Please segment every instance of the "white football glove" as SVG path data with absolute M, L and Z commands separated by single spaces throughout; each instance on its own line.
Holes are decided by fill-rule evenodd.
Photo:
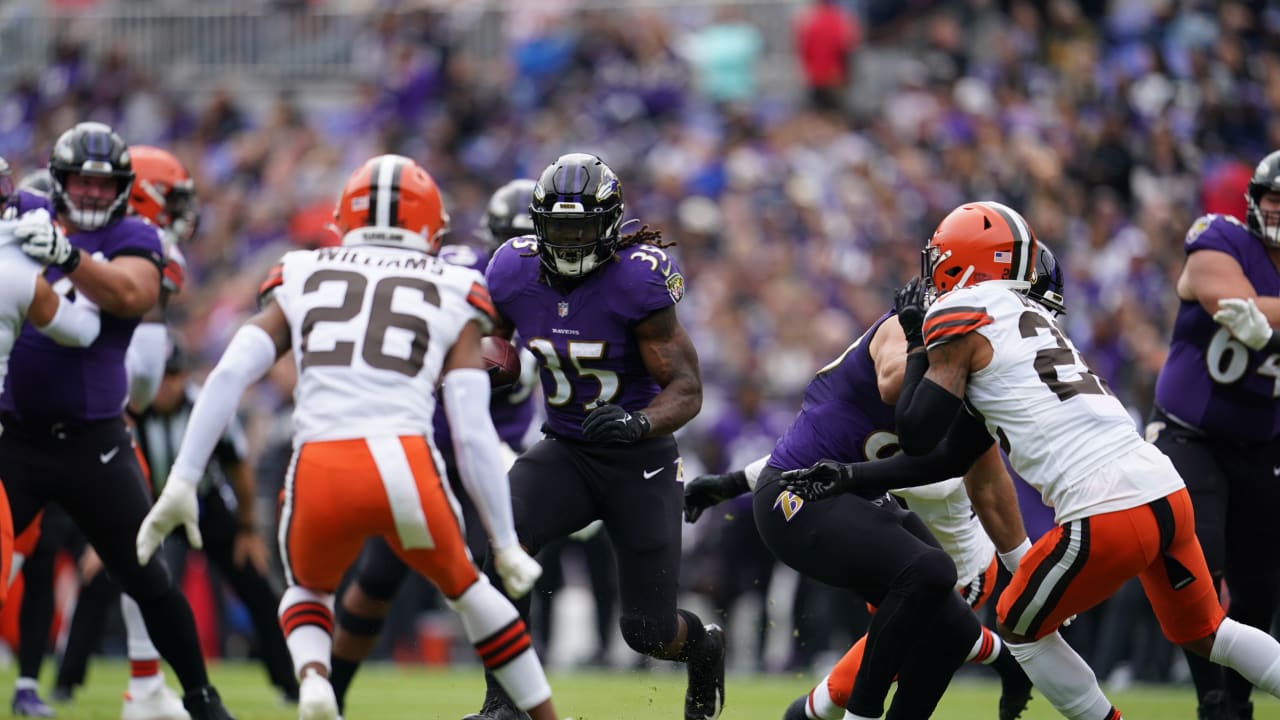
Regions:
M 136 538 L 137 559 L 140 565 L 146 564 L 166 537 L 180 524 L 184 526 L 189 544 L 195 549 L 202 549 L 202 538 L 198 525 L 198 506 L 195 482 L 170 474 L 161 494 L 143 521 Z
M 495 569 L 502 580 L 508 595 L 512 598 L 518 598 L 528 593 L 542 574 L 542 569 L 539 563 L 517 544 L 513 544 L 504 548 L 494 550 Z
M 21 249 L 33 259 L 43 265 L 52 265 L 70 273 L 79 262 L 79 250 L 73 246 L 61 228 L 55 224 L 47 211 L 42 208 L 27 213 L 20 217 L 13 233 L 21 244 Z
M 1266 317 L 1258 308 L 1252 298 L 1225 298 L 1219 301 L 1219 310 L 1212 315 L 1214 320 L 1227 328 L 1239 341 L 1252 350 L 1260 350 L 1271 338 L 1273 331 Z

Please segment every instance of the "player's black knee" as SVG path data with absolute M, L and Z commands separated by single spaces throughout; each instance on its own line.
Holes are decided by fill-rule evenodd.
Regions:
M 408 574 L 408 567 L 384 542 L 379 541 L 367 545 L 360 559 L 356 580 L 360 590 L 372 600 L 386 602 L 391 600 Z
M 922 597 L 942 597 L 947 593 L 953 593 L 957 580 L 957 573 L 953 561 L 941 550 L 932 549 L 918 554 L 897 577 L 894 584 L 903 592 Z
M 676 633 L 676 623 L 674 614 L 668 612 L 659 617 L 623 614 L 619 622 L 621 633 L 628 646 L 637 652 L 650 656 L 660 654 L 674 640 Z
M 353 635 L 362 636 L 379 636 L 385 622 L 385 617 L 369 617 L 356 614 L 346 607 L 342 605 L 335 614 L 335 620 L 340 627 Z

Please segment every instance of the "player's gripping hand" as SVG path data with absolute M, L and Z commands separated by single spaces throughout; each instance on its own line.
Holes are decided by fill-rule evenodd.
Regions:
M 650 426 L 648 418 L 640 411 L 629 413 L 619 405 L 606 404 L 598 407 L 589 414 L 583 423 L 582 428 L 586 439 L 595 442 L 628 443 L 636 442 L 648 433 Z
M 855 491 L 856 483 L 855 464 L 843 463 L 828 459 L 822 459 L 807 468 L 784 471 L 781 475 L 782 484 L 785 489 L 806 500 L 820 500 Z
M 202 548 L 202 538 L 198 525 L 198 506 L 196 492 L 196 480 L 170 474 L 161 494 L 143 521 L 136 538 L 137 559 L 140 565 L 146 564 L 166 537 L 179 525 L 184 526 L 189 544 L 196 549 Z
M 72 245 L 62 229 L 55 224 L 47 211 L 42 208 L 23 214 L 13 231 L 15 237 L 19 240 L 21 249 L 33 259 L 43 265 L 52 265 L 67 273 L 72 272 L 80 262 L 80 251 Z
M 1272 339 L 1273 331 L 1266 317 L 1251 298 L 1224 298 L 1219 301 L 1219 309 L 1213 315 L 1214 320 L 1227 328 L 1239 341 L 1252 350 L 1262 349 Z
M 495 567 L 508 595 L 513 599 L 521 597 L 530 591 L 542 573 L 541 565 L 518 544 L 513 544 L 506 547 L 494 549 Z
M 749 491 L 744 471 L 739 471 L 723 474 L 707 474 L 699 476 L 684 484 L 684 521 L 694 523 L 706 509 Z
M 909 281 L 906 285 L 894 292 L 894 306 L 900 324 L 905 333 L 909 348 L 919 347 L 923 345 L 922 325 L 928 305 L 927 296 L 927 288 L 917 275 Z

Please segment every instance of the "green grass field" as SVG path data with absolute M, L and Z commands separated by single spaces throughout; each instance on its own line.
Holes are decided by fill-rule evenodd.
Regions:
M 455 720 L 475 710 L 484 689 L 479 669 L 433 670 L 401 666 L 371 665 L 358 675 L 350 699 L 346 720 Z M 584 720 L 677 720 L 682 717 L 683 672 L 554 673 L 551 678 L 559 712 Z M 779 720 L 787 703 L 810 686 L 808 677 L 777 675 L 732 675 L 729 679 L 725 720 Z M 291 720 L 297 716 L 292 708 L 281 705 L 258 665 L 234 663 L 213 665 L 212 678 L 238 720 Z M 73 704 L 58 706 L 59 717 L 77 720 L 117 720 L 128 667 L 120 662 L 97 661 L 92 665 L 89 685 L 79 691 Z M 1130 720 L 1194 718 L 1193 693 L 1189 688 L 1158 688 L 1130 689 L 1109 694 Z M 935 716 L 947 720 L 989 720 L 995 716 L 998 687 L 995 683 L 965 679 L 953 683 Z M 1255 720 L 1280 720 L 1280 700 L 1257 698 Z M 1023 720 L 1046 720 L 1059 717 L 1037 696 Z M 0 674 L 0 686 L 12 687 L 14 669 Z M 52 677 L 52 668 L 45 668 L 44 678 Z

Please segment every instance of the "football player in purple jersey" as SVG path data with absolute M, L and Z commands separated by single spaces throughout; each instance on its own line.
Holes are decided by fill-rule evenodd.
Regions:
M 409 569 L 381 537 L 367 541 L 356 564 L 354 575 L 346 587 L 336 608 L 330 679 L 340 710 L 345 710 L 345 697 L 356 671 L 373 650 L 389 613 L 394 596 L 408 575 Z M 495 191 L 487 206 L 483 228 L 477 234 L 484 247 L 478 248 L 470 244 L 445 244 L 437 254 L 449 262 L 483 271 L 491 254 L 507 240 L 531 232 L 533 227 L 529 209 L 534 181 L 516 178 Z M 514 386 L 495 388 L 491 398 L 490 414 L 502 444 L 502 451 L 510 455 L 506 467 L 523 448 L 535 414 L 531 376 L 525 376 Z M 442 406 L 437 411 L 433 430 L 436 446 L 442 456 L 455 497 L 462 507 L 468 546 L 474 558 L 483 558 L 487 541 L 477 512 L 467 493 L 458 491 L 462 486 L 453 452 L 450 428 Z M 527 357 L 522 364 L 533 363 L 532 357 Z
M 133 541 L 151 503 L 122 413 L 128 391 L 124 355 L 140 317 L 158 301 L 164 255 L 159 230 L 143 220 L 126 216 L 128 197 L 134 178 L 129 149 L 121 137 L 102 123 L 83 122 L 62 134 L 55 143 L 49 162 L 56 225 L 41 213 L 24 213 L 15 232 L 25 253 L 48 267 L 46 278 L 69 297 L 82 292 L 101 307 L 101 333 L 87 348 L 68 348 L 57 345 L 27 325 L 15 344 L 0 406 L 0 474 L 11 501 L 15 529 L 20 533 L 49 501 L 65 509 L 97 551 L 109 572 L 139 605 L 151 635 L 183 685 L 186 710 L 197 720 L 230 718 L 209 681 L 189 605 L 161 560 L 139 565 Z
M 686 720 L 718 718 L 724 703 L 724 633 L 717 625 L 708 625 L 676 603 L 681 543 L 681 459 L 672 433 L 697 415 L 702 397 L 697 354 L 674 309 L 685 292 L 684 278 L 656 232 L 643 228 L 631 235 L 621 235 L 624 210 L 622 186 L 613 171 L 595 155 L 571 152 L 545 168 L 532 193 L 533 236 L 515 238 L 498 249 L 485 273 L 499 316 L 537 358 L 547 416 L 543 437 L 517 459 L 510 471 L 515 522 L 520 541 L 531 553 L 600 519 L 616 550 L 621 607 L 620 631 L 627 645 L 645 655 L 687 663 Z M 469 718 L 519 718 L 490 677 L 483 710 Z M 527 619 L 529 600 L 517 602 Z
M 1280 605 L 1280 559 L 1273 550 L 1280 542 L 1280 526 L 1273 519 L 1280 500 L 1280 344 L 1268 344 L 1272 329 L 1280 320 L 1280 150 L 1261 159 L 1247 187 L 1247 222 L 1225 215 L 1203 215 L 1189 228 L 1184 245 L 1187 259 L 1176 286 L 1179 303 L 1168 356 L 1157 381 L 1154 407 L 1146 436 L 1171 459 L 1187 486 L 1195 511 L 1195 530 L 1216 583 L 1224 579 L 1230 594 L 1229 618 L 1266 630 Z M 1236 672 L 1187 652 L 1202 719 L 1229 720 L 1252 718 L 1251 684 Z M 1215 312 L 1224 325 L 1215 324 Z

